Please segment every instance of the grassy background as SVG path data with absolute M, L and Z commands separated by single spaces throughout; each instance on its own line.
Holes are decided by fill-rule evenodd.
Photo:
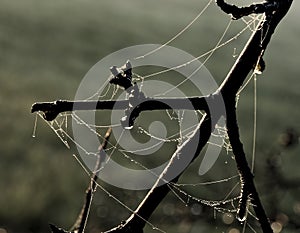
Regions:
M 16 1 L 0 0 L 0 130 L 0 226 L 10 232 L 49 232 L 47 223 L 52 222 L 65 227 L 71 226 L 81 206 L 87 178 L 67 149 L 58 140 L 49 128 L 42 121 L 38 122 L 37 138 L 31 138 L 35 118 L 30 112 L 31 104 L 37 101 L 50 101 L 58 99 L 72 99 L 83 76 L 97 61 L 116 50 L 132 45 L 148 43 L 163 43 L 173 36 L 191 20 L 205 4 L 200 1 L 158 0 L 123 0 L 100 1 L 93 0 L 53 1 L 30 0 Z M 278 138 L 288 127 L 300 132 L 299 89 L 300 85 L 298 80 L 300 55 L 299 37 L 300 31 L 297 12 L 300 8 L 300 3 L 296 0 L 289 14 L 280 25 L 265 55 L 267 70 L 258 80 L 258 114 L 257 173 L 258 185 L 268 208 L 272 213 L 269 193 L 279 193 L 278 208 L 292 220 L 299 218 L 300 211 L 299 186 L 285 188 L 280 186 L 264 173 L 268 158 L 274 155 L 285 178 L 300 180 L 299 167 L 299 144 L 283 150 L 278 144 Z M 213 6 L 186 33 L 171 44 L 196 56 L 215 45 L 228 22 L 228 17 Z M 198 232 L 219 223 L 211 217 L 211 221 L 207 225 L 191 216 L 189 209 L 178 205 L 176 198 L 170 196 L 153 218 L 153 222 L 169 232 Z M 88 232 L 94 232 L 98 229 L 107 229 L 128 216 L 128 212 L 98 191 Z M 251 152 L 253 103 L 253 88 L 251 83 L 241 98 L 239 105 L 239 113 L 243 140 L 248 154 Z M 217 52 L 207 66 L 219 84 L 234 61 L 232 54 L 234 49 L 241 50 L 245 36 Z M 131 206 L 136 206 L 143 193 L 113 190 Z M 208 176 L 222 178 L 223 165 L 222 160 Z M 206 190 L 202 197 L 213 194 L 217 190 Z M 216 232 L 226 231 L 228 226 L 219 227 Z M 168 214 L 168 209 L 173 209 L 175 214 Z M 225 174 L 230 174 L 230 169 L 229 165 Z M 291 223 L 287 229 L 294 229 Z M 260 179 L 259 175 L 263 175 L 264 179 Z

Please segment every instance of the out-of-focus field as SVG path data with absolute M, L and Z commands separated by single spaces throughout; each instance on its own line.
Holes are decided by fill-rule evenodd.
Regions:
M 52 101 L 58 99 L 72 99 L 82 78 L 89 69 L 102 58 L 115 51 L 133 45 L 150 43 L 157 44 L 166 42 L 192 20 L 205 5 L 202 1 L 156 0 L 123 0 L 99 1 L 95 0 L 51 1 L 29 0 L 16 1 L 0 0 L 0 146 L 0 227 L 10 232 L 49 232 L 48 223 L 55 223 L 66 228 L 72 225 L 82 205 L 84 191 L 88 182 L 88 178 L 73 157 L 44 122 L 38 121 L 36 137 L 32 137 L 34 122 L 34 115 L 30 113 L 31 104 L 38 101 Z M 300 49 L 299 42 L 300 34 L 299 19 L 300 2 L 295 0 L 292 9 L 280 25 L 265 55 L 266 71 L 257 80 L 258 103 L 257 150 L 256 158 L 258 187 L 268 211 L 272 213 L 271 193 L 278 193 L 276 204 L 281 212 L 292 222 L 299 221 L 300 215 L 300 172 L 299 144 L 284 149 L 279 145 L 278 140 L 288 128 L 300 133 L 300 112 L 299 108 L 300 94 Z M 171 44 L 196 56 L 205 52 L 216 44 L 230 19 L 213 4 L 193 25 L 193 26 Z M 153 222 L 168 232 L 201 232 L 206 230 L 210 232 L 222 232 L 214 227 L 213 214 L 211 209 L 212 221 L 205 225 L 195 220 L 195 215 L 190 221 L 186 216 L 184 211 L 175 210 L 176 218 L 165 209 L 179 201 L 175 198 L 170 198 L 153 218 Z M 107 229 L 128 216 L 129 212 L 112 201 L 99 191 L 96 195 L 91 221 L 88 226 L 89 233 Z M 216 53 L 206 65 L 220 85 L 234 61 L 233 51 L 240 52 L 249 34 L 248 33 Z M 252 145 L 253 121 L 253 83 L 242 93 L 238 107 L 241 132 L 247 153 L 250 157 Z M 267 162 L 272 156 L 276 157 L 276 166 L 286 179 L 296 181 L 294 186 L 282 187 L 265 174 Z M 127 204 L 134 206 L 137 199 L 126 191 L 116 190 L 119 195 L 124 197 L 128 194 Z M 226 169 L 235 169 L 234 165 L 226 168 L 219 164 L 213 172 L 219 178 Z M 242 22 L 233 22 L 231 37 L 236 32 L 234 24 L 241 26 Z M 293 232 L 293 224 L 284 232 Z M 229 227 L 222 224 L 224 232 Z M 205 194 L 201 193 L 203 198 L 210 199 Z M 214 230 L 207 230 L 210 225 Z M 207 191 L 210 196 L 212 191 Z

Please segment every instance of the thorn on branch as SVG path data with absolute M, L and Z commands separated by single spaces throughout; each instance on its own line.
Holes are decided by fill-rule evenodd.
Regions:
M 278 1 L 266 1 L 262 3 L 259 3 L 253 4 L 249 6 L 244 7 L 240 7 L 226 3 L 224 0 L 216 0 L 216 4 L 227 14 L 231 14 L 233 19 L 236 20 L 248 15 L 253 14 L 260 14 L 264 13 L 269 14 L 273 14 L 279 8 L 279 4 Z

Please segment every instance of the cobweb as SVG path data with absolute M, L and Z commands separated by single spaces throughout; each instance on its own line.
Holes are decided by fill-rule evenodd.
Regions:
M 209 172 L 202 176 L 198 174 L 199 163 L 201 163 L 201 156 L 186 170 L 178 183 L 169 183 L 170 195 L 162 202 L 161 206 L 147 222 L 148 232 L 154 231 L 167 232 L 198 232 L 202 230 L 214 229 L 214 232 L 227 232 L 231 233 L 248 232 L 257 232 L 257 220 L 249 203 L 246 219 L 242 224 L 236 220 L 235 215 L 237 211 L 240 183 L 225 126 L 217 125 L 209 143 L 215 147 L 223 147 L 222 154 Z M 48 122 L 43 119 L 41 113 L 37 113 L 35 123 L 33 136 L 36 136 L 36 123 L 38 118 L 44 120 L 64 145 L 69 149 L 75 160 L 90 177 L 92 173 L 74 148 L 89 157 L 97 157 L 97 147 L 92 150 L 87 146 L 80 144 L 73 137 L 71 127 L 72 122 L 92 132 L 102 141 L 106 130 L 110 128 L 118 130 L 119 134 L 110 138 L 106 151 L 112 159 L 123 165 L 135 169 L 149 171 L 154 167 L 170 159 L 177 147 L 189 139 L 196 127 L 196 124 L 183 126 L 184 120 L 192 115 L 200 121 L 205 114 L 200 111 L 176 110 L 166 110 L 142 113 L 136 121 L 134 126 L 130 133 L 132 142 L 128 141 L 128 130 L 124 129 L 119 121 L 113 121 L 110 116 L 113 112 L 108 110 L 103 111 L 99 110 L 96 114 L 96 123 L 92 124 L 86 121 L 79 112 L 69 112 L 60 114 L 55 120 Z M 196 56 L 195 60 L 200 60 L 204 66 L 215 67 L 220 60 L 220 56 L 226 57 L 226 67 L 223 72 L 227 71 L 238 56 L 250 35 L 264 16 L 254 16 L 246 17 L 241 21 L 234 21 L 225 16 L 221 20 L 227 20 L 228 24 L 220 31 L 216 44 Z M 120 209 L 119 221 L 133 213 L 135 208 L 145 195 L 145 191 L 133 191 L 116 189 L 100 181 L 96 184 L 98 188 L 95 211 L 100 208 L 101 214 L 97 213 L 101 220 L 106 219 L 111 216 L 107 208 L 110 203 Z M 142 67 L 134 70 L 133 81 L 137 83 L 140 90 L 147 94 L 146 80 L 159 80 L 164 79 L 172 83 L 169 88 L 157 91 L 152 97 L 162 97 L 172 95 L 176 88 L 189 87 L 189 77 L 179 77 L 177 82 L 172 82 L 170 77 L 176 76 L 176 70 L 191 64 L 195 61 L 191 60 L 183 64 L 167 69 L 152 67 Z M 143 59 L 184 38 L 187 31 L 194 30 L 202 30 L 196 27 L 201 20 L 207 20 L 205 13 L 215 6 L 211 0 L 199 8 L 199 13 L 175 35 L 156 49 L 134 58 L 138 60 Z M 108 83 L 109 77 L 106 77 L 100 88 L 85 100 L 115 100 L 121 97 L 128 98 L 120 88 Z M 256 120 L 256 80 L 257 72 L 253 72 L 243 86 L 237 97 L 241 97 L 246 86 L 252 81 L 254 82 L 254 109 L 252 161 L 252 171 L 254 171 L 255 157 Z M 118 222 L 110 222 L 106 224 L 118 224 Z M 124 149 L 124 144 L 130 146 Z M 163 221 L 158 216 L 164 216 Z M 118 116 L 122 117 L 122 110 Z M 134 146 L 137 141 L 138 146 Z M 207 226 L 203 225 L 206 221 Z

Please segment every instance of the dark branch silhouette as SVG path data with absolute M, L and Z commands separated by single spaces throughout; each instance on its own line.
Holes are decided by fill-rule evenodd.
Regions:
M 239 19 L 242 17 L 247 16 L 251 14 L 262 14 L 260 13 L 272 14 L 272 12 L 278 10 L 280 5 L 279 1 L 273 0 L 269 0 L 262 3 L 253 4 L 249 6 L 245 7 L 239 7 L 227 3 L 223 0 L 216 0 L 217 5 L 226 13 L 232 15 L 233 19 Z
M 264 233 L 269 233 L 273 232 L 255 186 L 253 175 L 250 170 L 239 134 L 239 130 L 236 113 L 236 95 L 251 70 L 259 64 L 263 64 L 262 58 L 266 49 L 277 26 L 288 11 L 293 1 L 291 0 L 268 0 L 263 3 L 255 4 L 245 7 L 238 7 L 234 5 L 227 4 L 224 0 L 216 0 L 217 5 L 227 14 L 231 14 L 235 20 L 253 13 L 258 14 L 265 13 L 265 19 L 260 22 L 241 54 L 218 90 L 210 96 L 202 97 L 195 97 L 187 99 L 154 99 L 147 97 L 137 89 L 135 84 L 131 80 L 131 67 L 129 62 L 124 67 L 119 69 L 115 67 L 110 68 L 115 78 L 110 80 L 111 84 L 120 85 L 131 95 L 129 100 L 117 101 L 105 101 L 91 102 L 81 101 L 77 102 L 63 101 L 59 101 L 47 103 L 37 103 L 32 106 L 32 112 L 38 111 L 42 111 L 46 120 L 53 120 L 61 112 L 77 110 L 112 109 L 124 109 L 125 113 L 124 124 L 130 127 L 140 112 L 159 109 L 169 109 L 172 104 L 167 104 L 175 100 L 179 109 L 185 109 L 187 101 L 192 101 L 195 109 L 204 110 L 207 114 L 205 120 L 199 124 L 192 137 L 179 147 L 173 156 L 177 154 L 179 159 L 185 156 L 189 153 L 189 144 L 197 140 L 197 136 L 201 135 L 197 150 L 194 156 L 193 161 L 195 159 L 206 144 L 213 130 L 211 126 L 215 124 L 214 119 L 218 119 L 222 115 L 222 111 L 215 113 L 209 112 L 207 101 L 214 103 L 220 100 L 221 95 L 223 98 L 226 110 L 226 124 L 230 141 L 234 155 L 241 182 L 241 190 L 238 214 L 238 218 L 243 222 L 247 209 L 247 202 L 250 201 L 253 206 L 256 215 Z M 115 233 L 142 233 L 146 222 L 152 214 L 155 209 L 170 190 L 167 184 L 160 186 L 155 184 L 131 216 L 117 227 L 106 232 Z M 157 182 L 164 179 L 172 168 L 172 163 L 170 162 L 168 167 L 160 176 Z M 181 174 L 169 182 L 177 182 Z

